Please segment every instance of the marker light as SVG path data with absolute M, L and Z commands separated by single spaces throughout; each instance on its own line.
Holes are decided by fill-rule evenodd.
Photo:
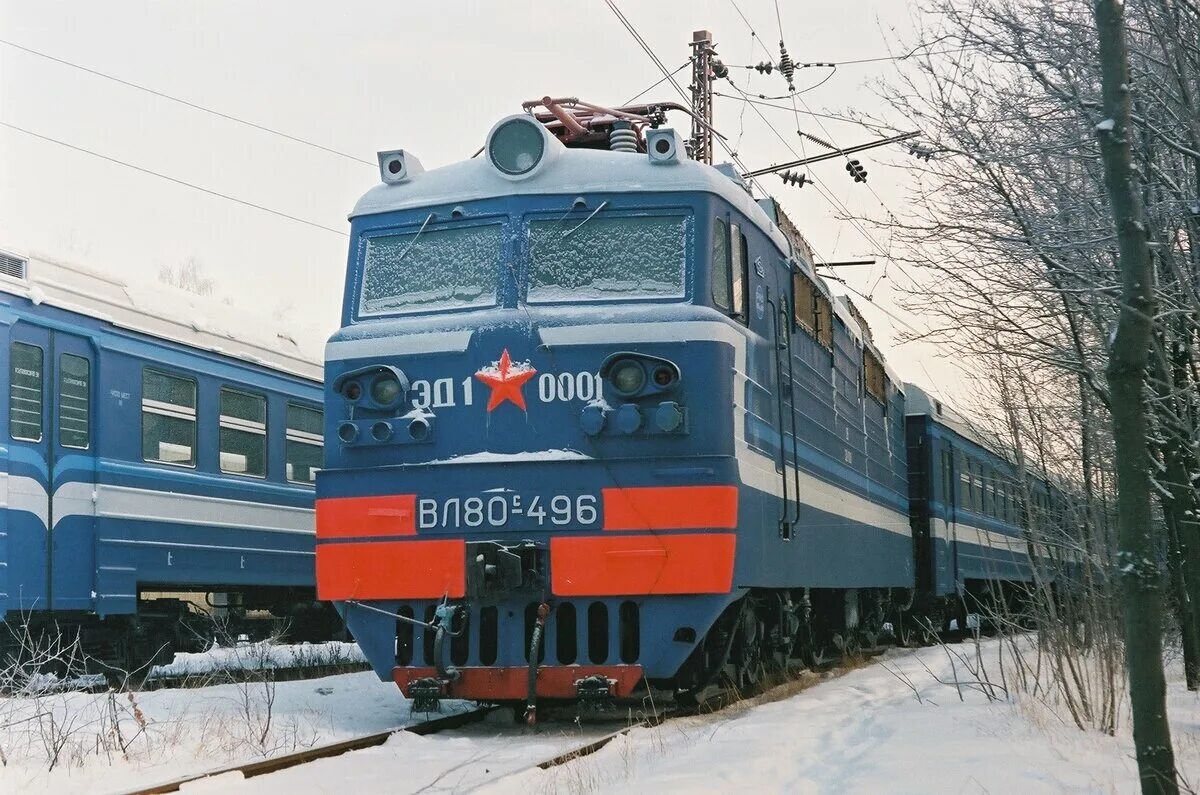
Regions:
M 359 433 L 358 427 L 352 422 L 344 422 L 339 425 L 338 432 L 339 439 L 347 444 L 351 444 L 357 440 Z
M 645 372 L 639 363 L 632 360 L 626 360 L 616 364 L 610 372 L 611 383 L 618 393 L 625 395 L 632 395 L 640 391 L 645 382 Z
M 346 399 L 352 401 L 356 401 L 361 397 L 362 391 L 361 385 L 356 381 L 350 381 L 343 387 L 343 394 Z
M 536 167 L 542 158 L 545 150 L 545 139 L 540 123 L 529 117 L 514 117 L 500 124 L 491 135 L 488 145 L 489 158 L 495 167 L 505 174 L 515 176 L 527 173 Z

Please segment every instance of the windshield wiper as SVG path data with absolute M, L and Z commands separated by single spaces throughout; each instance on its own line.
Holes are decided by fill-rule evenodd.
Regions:
M 560 239 L 565 239 L 573 234 L 585 225 L 608 204 L 607 200 L 601 203 L 589 216 L 576 226 L 561 235 Z
M 414 237 L 409 244 L 395 261 L 397 264 L 405 258 L 415 245 L 419 238 L 423 233 L 430 222 L 435 217 L 435 213 L 430 213 L 425 220 Z

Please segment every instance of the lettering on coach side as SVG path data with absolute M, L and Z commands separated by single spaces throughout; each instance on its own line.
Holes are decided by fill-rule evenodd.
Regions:
M 475 379 L 469 376 L 460 380 L 449 377 L 413 380 L 411 384 L 412 407 L 422 409 L 435 409 L 474 405 L 476 400 Z M 601 394 L 601 380 L 599 374 L 586 372 L 540 373 L 537 378 L 537 399 L 543 403 L 578 400 L 585 402 L 598 398 Z M 485 399 L 487 390 L 483 390 Z

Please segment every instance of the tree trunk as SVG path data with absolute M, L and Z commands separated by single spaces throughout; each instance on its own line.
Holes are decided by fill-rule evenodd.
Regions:
M 1110 395 L 1118 492 L 1118 561 L 1125 611 L 1126 657 L 1129 671 L 1135 747 L 1143 793 L 1178 793 L 1178 786 L 1165 701 L 1166 685 L 1162 662 L 1162 577 L 1151 509 L 1151 487 L 1144 394 L 1155 305 L 1152 269 L 1141 200 L 1135 187 L 1131 148 L 1127 137 L 1130 123 L 1129 73 L 1124 28 L 1124 4 L 1118 0 L 1097 0 L 1094 7 L 1098 35 L 1103 104 L 1106 119 L 1097 127 L 1109 200 L 1117 235 L 1122 289 L 1118 327 L 1111 345 L 1107 374 Z
M 1157 412 L 1159 419 L 1157 436 L 1162 439 L 1157 445 L 1163 464 L 1163 480 L 1160 484 L 1159 499 L 1168 536 L 1168 565 L 1171 582 L 1172 600 L 1180 630 L 1187 686 L 1189 690 L 1200 690 L 1200 624 L 1198 620 L 1196 591 L 1200 575 L 1195 560 L 1197 556 L 1194 492 L 1190 482 L 1187 449 L 1186 427 L 1188 420 L 1186 409 L 1186 395 L 1174 381 L 1175 369 L 1167 364 L 1168 351 L 1175 347 L 1175 343 L 1160 330 L 1155 335 L 1154 369 Z

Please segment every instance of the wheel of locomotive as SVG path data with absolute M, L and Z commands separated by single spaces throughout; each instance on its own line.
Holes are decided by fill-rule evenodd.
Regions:
M 747 692 L 754 689 L 765 677 L 766 670 L 763 650 L 766 633 L 766 628 L 758 614 L 758 602 L 748 597 L 741 615 L 735 628 L 735 636 L 729 660 L 729 677 L 736 688 L 741 692 Z
M 771 608 L 765 636 L 766 661 L 773 670 L 780 672 L 787 672 L 802 622 L 797 613 L 798 608 L 787 594 L 777 592 L 771 595 Z
M 730 658 L 738 622 L 743 606 L 742 602 L 735 602 L 727 607 L 710 628 L 679 672 L 674 693 L 675 701 L 682 706 L 693 707 L 698 704 L 702 693 L 719 678 Z

